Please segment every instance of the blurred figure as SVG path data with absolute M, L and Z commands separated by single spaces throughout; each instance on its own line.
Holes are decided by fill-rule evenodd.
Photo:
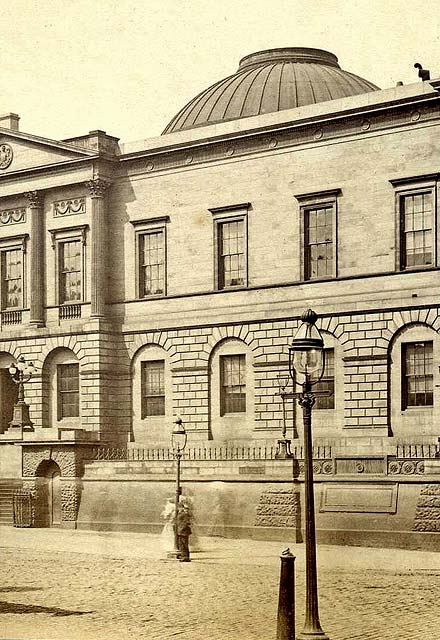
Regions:
M 166 504 L 161 514 L 162 518 L 165 522 L 161 535 L 162 547 L 163 551 L 167 553 L 174 551 L 174 531 L 175 509 L 175 505 L 174 498 L 168 496 Z
M 191 534 L 191 526 L 190 515 L 187 507 L 183 503 L 179 503 L 179 506 L 176 521 L 177 544 L 180 555 L 179 562 L 190 562 L 189 537 Z

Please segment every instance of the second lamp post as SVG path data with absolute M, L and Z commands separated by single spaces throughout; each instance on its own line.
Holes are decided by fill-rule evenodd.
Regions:
M 176 461 L 176 480 L 175 501 L 174 524 L 174 548 L 172 552 L 169 552 L 168 557 L 176 559 L 180 557 L 180 553 L 178 541 L 177 525 L 176 527 L 181 492 L 180 469 L 181 459 L 183 455 L 187 440 L 187 435 L 181 419 L 177 418 L 171 437 L 171 443 L 173 456 Z
M 303 410 L 304 434 L 304 456 L 305 526 L 306 564 L 306 604 L 305 623 L 303 631 L 296 639 L 300 640 L 328 640 L 328 636 L 322 630 L 319 619 L 318 606 L 315 521 L 313 478 L 313 455 L 311 425 L 312 408 L 315 402 L 315 395 L 312 391 L 312 387 L 321 379 L 324 369 L 324 342 L 315 324 L 317 317 L 316 313 L 309 309 L 301 317 L 302 322 L 289 348 L 289 372 L 294 384 L 298 383 L 302 385 L 302 390 L 298 397 L 299 403 Z

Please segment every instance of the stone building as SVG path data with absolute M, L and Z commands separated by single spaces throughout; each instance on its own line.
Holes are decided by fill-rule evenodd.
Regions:
M 435 142 L 440 126 L 440 81 L 427 79 L 383 90 L 340 67 L 334 54 L 314 49 L 285 48 L 260 52 L 241 59 L 238 71 L 199 94 L 174 117 L 159 138 L 124 144 L 101 130 L 59 142 L 20 132 L 17 114 L 0 117 L 0 272 L 1 290 L 0 399 L 2 414 L 0 441 L 0 517 L 9 522 L 13 489 L 28 497 L 35 525 L 158 530 L 165 497 L 173 490 L 173 456 L 169 449 L 173 422 L 179 414 L 189 436 L 183 464 L 184 491 L 192 497 L 202 532 L 280 538 L 300 535 L 302 491 L 302 416 L 294 402 L 278 395 L 287 381 L 287 350 L 304 308 L 314 308 L 325 343 L 327 365 L 320 387 L 333 393 L 317 401 L 313 421 L 318 540 L 436 545 L 440 519 L 438 439 L 440 328 L 438 295 L 440 252 L 437 215 L 440 168 L 440 149 Z M 17 389 L 7 368 L 21 356 L 35 371 L 23 385 L 33 425 L 18 427 L 12 419 Z M 285 424 L 295 459 L 277 459 L 277 444 Z

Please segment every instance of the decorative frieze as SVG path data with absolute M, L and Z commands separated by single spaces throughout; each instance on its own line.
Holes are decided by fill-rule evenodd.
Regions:
M 392 126 L 420 125 L 421 121 L 432 121 L 438 119 L 440 115 L 440 107 L 430 104 L 429 107 L 421 106 L 417 111 L 417 119 L 413 118 L 415 111 L 410 109 L 405 105 L 392 110 L 392 116 L 382 113 L 367 113 L 349 117 L 324 121 L 318 125 L 309 125 L 302 123 L 282 129 L 278 128 L 275 135 L 270 133 L 256 133 L 233 141 L 223 141 L 185 150 L 177 149 L 173 151 L 158 151 L 146 157 L 132 158 L 126 158 L 130 165 L 129 170 L 131 174 L 168 170 L 213 161 L 219 161 L 228 159 L 232 156 L 236 157 L 266 151 L 272 152 L 275 148 L 279 149 L 288 148 L 311 143 L 325 144 L 331 139 L 356 135 L 371 135 L 371 132 L 385 130 Z M 122 175 L 126 175 L 127 169 L 122 165 L 119 169 Z
M 3 225 L 23 223 L 26 221 L 26 208 L 15 208 L 17 209 L 1 210 L 0 213 L 0 224 Z
M 59 201 L 53 203 L 53 213 L 54 217 L 62 217 L 66 216 L 86 213 L 86 199 L 83 197 L 79 198 L 71 199 Z
M 388 459 L 388 474 L 391 475 L 423 475 L 425 472 L 425 460 L 408 460 Z

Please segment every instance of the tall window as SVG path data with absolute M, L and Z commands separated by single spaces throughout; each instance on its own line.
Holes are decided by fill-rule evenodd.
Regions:
M 334 395 L 335 389 L 335 372 L 334 353 L 334 349 L 325 349 L 325 363 L 323 375 L 320 381 L 315 385 L 314 389 L 319 392 L 325 392 L 329 395 L 316 395 L 315 409 L 335 409 L 335 399 Z
M 431 191 L 425 191 L 417 193 L 400 196 L 400 205 L 401 227 L 402 234 L 401 241 L 401 269 L 424 266 L 434 264 L 433 229 L 433 195 Z
M 245 369 L 246 365 L 246 360 L 245 355 L 230 355 L 220 356 L 220 381 L 221 387 L 220 412 L 222 416 L 229 413 L 241 413 L 246 412 L 246 373 Z
M 139 240 L 139 297 L 146 297 L 152 295 L 165 294 L 165 253 L 164 230 L 156 230 L 140 235 Z
M 245 285 L 246 277 L 245 252 L 245 221 L 242 219 L 218 223 L 218 269 L 219 281 L 218 285 L 220 289 Z
M 433 406 L 433 344 L 431 340 L 425 342 L 407 343 L 402 345 L 402 408 L 428 406 Z
M 22 281 L 23 277 L 22 262 L 22 249 L 10 249 L 2 252 L 1 257 L 2 293 L 2 309 L 14 309 L 23 307 L 22 296 Z
M 142 362 L 141 369 L 141 382 L 142 408 L 141 417 L 165 415 L 165 364 L 164 360 L 149 361 Z
M 58 419 L 60 420 L 64 418 L 79 417 L 79 363 L 70 363 L 68 364 L 61 364 L 57 365 L 57 379 L 58 401 L 57 405 L 58 409 Z
M 80 240 L 73 240 L 59 243 L 59 300 L 60 304 L 77 302 L 82 300 L 82 249 Z
M 308 208 L 304 210 L 304 224 L 305 274 L 305 279 L 312 279 L 329 276 L 332 276 L 334 271 L 333 258 L 333 206 L 324 206 L 326 207 Z

